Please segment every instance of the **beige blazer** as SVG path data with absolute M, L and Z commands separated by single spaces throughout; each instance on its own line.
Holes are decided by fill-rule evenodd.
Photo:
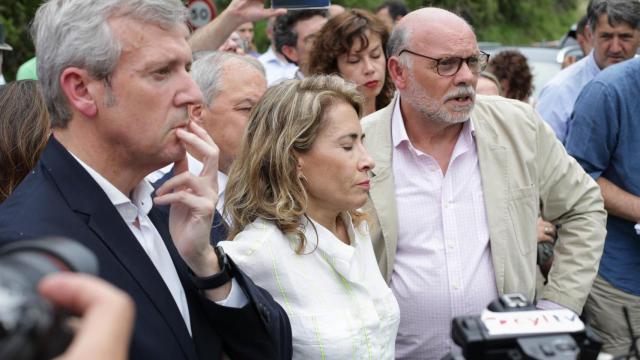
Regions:
M 555 259 L 546 285 L 541 297 L 580 313 L 596 275 L 604 244 L 606 213 L 598 186 L 566 152 L 551 130 L 531 107 L 525 103 L 500 97 L 478 95 L 475 108 L 471 115 L 474 128 L 489 229 L 493 266 L 499 293 L 522 293 L 532 300 L 535 295 L 536 273 L 536 221 L 540 212 L 544 219 L 561 225 L 555 249 Z M 398 239 L 398 220 L 392 163 L 391 119 L 397 96 L 390 105 L 364 118 L 365 146 L 377 164 L 371 173 L 372 188 L 366 208 L 373 217 L 372 238 L 380 270 L 388 283 L 392 274 Z

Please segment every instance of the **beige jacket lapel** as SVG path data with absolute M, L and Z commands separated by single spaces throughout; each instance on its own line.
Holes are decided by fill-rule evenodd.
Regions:
M 364 144 L 375 163 L 375 167 L 370 173 L 372 186 L 369 195 L 369 200 L 365 206 L 365 210 L 370 214 L 372 220 L 371 235 L 374 249 L 380 270 L 386 281 L 390 281 L 396 252 L 398 233 L 398 219 L 393 176 L 392 157 L 391 119 L 397 97 L 385 108 L 368 116 L 362 120 L 365 136 Z
M 484 112 L 475 110 L 470 119 L 474 126 L 477 152 L 482 182 L 483 193 L 489 233 L 492 258 L 497 287 L 500 294 L 504 294 L 505 274 L 505 258 L 514 254 L 509 254 L 509 250 L 513 246 L 508 246 L 507 241 L 510 235 L 509 229 L 510 220 L 504 215 L 508 214 L 507 203 L 509 178 L 507 148 L 499 143 L 498 137 L 493 128 L 488 122 L 490 118 Z

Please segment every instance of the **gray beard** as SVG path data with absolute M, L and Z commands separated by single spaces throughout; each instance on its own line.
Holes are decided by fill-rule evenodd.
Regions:
M 452 125 L 462 123 L 469 119 L 469 116 L 475 104 L 474 102 L 471 106 L 466 106 L 454 107 L 454 111 L 450 112 L 442 103 L 428 97 L 420 87 L 415 84 L 415 80 L 411 79 L 409 85 L 405 99 L 421 116 L 423 119 L 434 122 Z M 463 89 L 473 91 L 472 87 L 468 86 Z M 448 93 L 445 97 L 446 98 L 452 95 Z

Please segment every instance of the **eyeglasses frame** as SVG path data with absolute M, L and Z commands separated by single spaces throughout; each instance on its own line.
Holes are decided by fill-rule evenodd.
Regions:
M 436 68 L 436 73 L 440 76 L 447 77 L 451 77 L 456 75 L 459 71 L 462 66 L 463 62 L 469 66 L 468 61 L 475 56 L 479 56 L 478 57 L 479 62 L 482 56 L 487 57 L 483 66 L 482 64 L 479 72 L 478 70 L 478 74 L 486 69 L 489 62 L 490 54 L 480 51 L 479 55 L 474 55 L 466 58 L 456 57 L 449 57 L 435 58 L 431 57 L 412 51 L 408 49 L 402 49 L 397 56 L 399 56 L 404 52 L 405 52 L 424 58 L 434 61 L 436 61 L 435 70 Z M 458 67 L 455 72 L 449 75 L 444 75 L 440 74 L 438 67 L 441 61 L 445 59 L 450 59 L 453 58 L 458 58 L 462 60 L 458 65 Z

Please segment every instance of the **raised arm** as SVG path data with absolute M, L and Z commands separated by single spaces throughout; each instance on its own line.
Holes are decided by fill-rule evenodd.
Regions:
M 263 0 L 233 0 L 223 12 L 211 22 L 195 31 L 190 37 L 189 42 L 193 52 L 205 50 L 214 51 L 218 49 L 238 26 L 247 22 L 253 22 L 274 16 L 278 16 L 285 13 L 286 9 L 265 9 Z

